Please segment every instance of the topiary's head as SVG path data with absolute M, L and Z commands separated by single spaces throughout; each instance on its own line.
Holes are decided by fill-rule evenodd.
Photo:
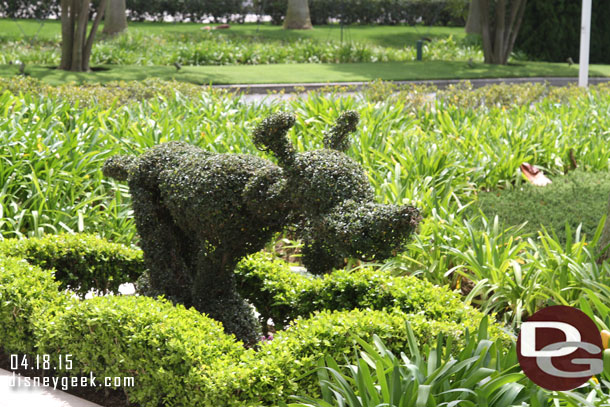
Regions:
M 411 206 L 388 205 L 371 202 L 357 202 L 349 200 L 334 208 L 331 212 L 312 223 L 310 228 L 305 233 L 306 244 L 303 249 L 302 259 L 309 272 L 316 274 L 322 274 L 343 266 L 345 258 L 353 258 L 368 261 L 380 261 L 389 258 L 402 248 L 405 242 L 414 231 L 420 219 L 419 211 Z
M 329 217 L 330 228 L 334 233 L 329 237 L 341 239 L 345 256 L 372 261 L 384 260 L 395 254 L 415 230 L 421 218 L 418 210 L 414 207 L 382 204 L 371 202 L 360 204 L 349 202 L 336 209 L 333 215 Z
M 352 200 L 358 202 L 370 201 L 374 199 L 374 193 L 363 167 L 342 152 L 326 149 L 297 154 L 293 164 L 287 172 L 288 176 L 288 187 L 294 201 L 299 203 L 303 213 L 308 216 L 317 216 L 327 213 L 346 200 Z
M 373 200 L 373 191 L 363 168 L 344 153 L 349 145 L 349 134 L 355 131 L 359 118 L 358 112 L 348 111 L 340 115 L 334 126 L 324 137 L 325 149 L 301 153 L 295 152 L 287 136 L 287 132 L 295 122 L 294 117 L 285 113 L 279 113 L 264 119 L 254 132 L 254 142 L 259 149 L 273 152 L 284 169 L 288 180 L 287 188 L 295 202 L 306 216 L 316 216 L 327 212 L 345 200 L 352 200 L 360 202 Z

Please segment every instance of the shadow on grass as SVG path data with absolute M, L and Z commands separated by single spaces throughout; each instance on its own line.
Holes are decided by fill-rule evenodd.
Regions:
M 108 66 L 94 67 L 94 72 L 71 72 L 49 67 L 34 66 L 32 67 L 26 67 L 26 72 L 31 76 L 51 85 L 58 85 L 71 82 L 79 84 L 88 83 L 104 83 L 114 81 L 120 81 L 143 80 L 149 78 L 157 78 L 165 80 L 173 80 L 201 85 L 207 85 L 211 83 L 225 83 L 232 78 L 220 72 L 202 72 L 191 67 L 186 67 L 178 71 L 173 67 L 155 66 L 140 67 L 132 66 Z M 18 73 L 15 68 L 8 65 L 0 65 L 0 76 L 14 76 Z
M 330 65 L 330 70 L 344 74 L 351 74 L 363 76 L 369 80 L 380 78 L 384 80 L 468 79 L 491 78 L 540 77 L 578 77 L 578 67 L 551 63 L 521 63 L 506 65 L 495 65 L 480 63 L 469 64 L 468 62 L 450 61 L 419 61 L 407 62 L 358 64 L 338 64 Z M 590 77 L 609 77 L 609 72 L 600 69 L 590 68 Z

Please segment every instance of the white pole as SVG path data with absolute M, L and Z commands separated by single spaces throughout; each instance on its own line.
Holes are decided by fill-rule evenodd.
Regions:
M 582 0 L 581 29 L 580 51 L 579 66 L 579 76 L 578 85 L 581 87 L 587 87 L 588 83 L 589 54 L 590 46 L 591 8 L 592 10 L 591 0 Z

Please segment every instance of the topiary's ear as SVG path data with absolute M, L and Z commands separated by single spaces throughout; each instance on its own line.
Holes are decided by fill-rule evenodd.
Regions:
M 294 158 L 294 149 L 286 135 L 288 131 L 295 123 L 295 117 L 286 113 L 277 113 L 264 119 L 255 129 L 253 135 L 253 140 L 257 148 L 263 151 L 271 151 L 278 159 L 282 163 L 290 163 Z
M 349 140 L 348 138 L 349 134 L 354 132 L 359 121 L 359 114 L 355 111 L 346 111 L 339 116 L 335 123 L 335 125 L 330 131 L 325 134 L 323 142 L 326 148 L 341 151 L 343 152 L 347 150 L 349 146 Z

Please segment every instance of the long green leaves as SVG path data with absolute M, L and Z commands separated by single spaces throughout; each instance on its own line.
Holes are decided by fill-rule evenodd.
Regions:
M 408 324 L 409 340 L 409 357 L 404 352 L 398 357 L 388 350 L 379 338 L 375 336 L 371 343 L 355 338 L 361 350 L 358 356 L 343 367 L 329 357 L 319 365 L 318 374 L 322 391 L 322 399 L 298 396 L 299 403 L 291 404 L 292 407 L 324 407 L 335 406 L 358 407 L 387 407 L 479 406 L 499 407 L 520 406 L 532 396 L 540 392 L 518 369 L 514 344 L 507 350 L 500 344 L 487 339 L 487 321 L 483 320 L 478 333 L 466 335 L 464 348 L 456 355 L 449 354 L 450 345 L 441 337 L 437 338 L 436 347 L 420 349 Z

